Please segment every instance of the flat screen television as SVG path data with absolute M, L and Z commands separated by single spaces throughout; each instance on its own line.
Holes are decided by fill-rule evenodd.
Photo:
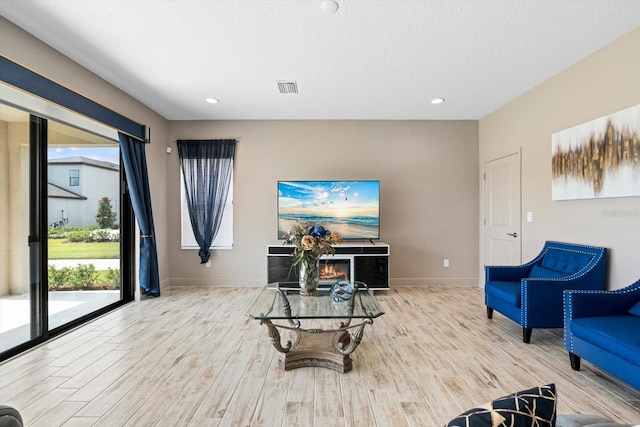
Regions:
M 308 221 L 312 224 L 320 224 L 330 231 L 340 233 L 345 240 L 369 239 L 380 239 L 380 220 L 380 180 L 346 181 L 326 181 L 278 181 L 278 236 L 279 240 L 290 229 L 296 220 Z

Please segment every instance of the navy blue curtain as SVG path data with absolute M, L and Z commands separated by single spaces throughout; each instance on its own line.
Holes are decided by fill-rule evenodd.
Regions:
M 142 294 L 160 297 L 159 269 L 158 265 L 156 244 L 147 166 L 145 151 L 145 143 L 119 132 L 120 147 L 129 191 L 135 216 L 142 235 L 140 241 L 139 280 Z
M 222 219 L 232 175 L 233 163 L 235 152 L 236 140 L 178 140 L 177 145 L 180 159 L 186 199 L 194 237 L 200 248 L 198 253 L 202 263 L 206 263 L 210 257 L 210 247 L 217 234 Z

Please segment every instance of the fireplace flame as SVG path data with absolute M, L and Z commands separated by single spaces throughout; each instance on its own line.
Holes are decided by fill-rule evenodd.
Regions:
M 320 268 L 319 275 L 320 280 L 349 280 L 348 270 L 346 271 L 343 269 L 336 269 L 336 265 L 330 262 L 326 263 L 322 263 Z

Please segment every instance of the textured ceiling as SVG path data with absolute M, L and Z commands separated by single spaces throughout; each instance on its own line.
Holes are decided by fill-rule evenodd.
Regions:
M 322 1 L 90 0 L 0 0 L 0 14 L 171 120 L 194 119 L 479 119 L 640 25 L 640 0 L 482 1 L 428 1 L 338 0 L 339 10 L 332 14 L 322 12 Z M 299 94 L 279 94 L 277 80 L 297 81 Z M 431 98 L 445 97 L 445 104 L 431 105 Z M 217 105 L 204 102 L 207 96 L 221 100 Z

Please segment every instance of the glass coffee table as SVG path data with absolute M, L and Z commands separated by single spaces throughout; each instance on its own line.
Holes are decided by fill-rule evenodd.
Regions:
M 321 367 L 335 370 L 344 373 L 352 370 L 352 360 L 350 356 L 360 343 L 363 337 L 364 327 L 368 324 L 372 324 L 374 319 L 384 314 L 374 297 L 365 284 L 359 283 L 356 291 L 351 294 L 343 294 L 334 299 L 330 292 L 330 286 L 318 288 L 317 296 L 302 296 L 297 291 L 285 290 L 276 282 L 264 288 L 248 309 L 247 315 L 267 326 L 267 331 L 273 345 L 281 354 L 278 365 L 285 370 L 289 370 L 302 367 Z M 283 344 L 281 336 L 281 329 L 288 334 Z

